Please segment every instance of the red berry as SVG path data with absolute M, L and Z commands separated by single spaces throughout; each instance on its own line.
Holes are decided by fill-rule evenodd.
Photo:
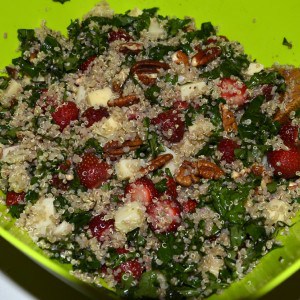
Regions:
M 219 42 L 226 41 L 228 41 L 228 38 L 225 36 L 221 35 L 219 36 L 214 37 L 210 37 L 206 40 L 205 44 L 207 45 L 211 44 L 215 44 Z
M 95 123 L 101 121 L 103 117 L 108 117 L 109 115 L 107 108 L 103 107 L 96 109 L 94 107 L 90 107 L 82 114 L 82 118 L 86 118 L 87 119 L 87 123 L 86 127 L 90 127 L 91 126 Z
M 123 247 L 121 248 L 117 248 L 116 251 L 118 254 L 125 254 L 129 252 L 130 251 Z
M 275 86 L 268 84 L 267 84 L 263 86 L 261 90 L 262 90 L 263 95 L 264 95 L 266 100 L 272 100 L 274 96 L 275 95 L 271 92 L 273 92 L 273 87 Z
M 248 97 L 247 86 L 242 82 L 241 81 L 230 78 L 223 78 L 222 80 L 221 78 L 219 85 L 221 92 L 221 97 L 226 100 L 227 103 L 233 105 L 242 106 L 246 101 Z
M 180 111 L 185 110 L 189 107 L 189 103 L 186 101 L 180 100 L 178 100 L 174 102 L 173 107 L 173 108 L 178 110 Z
M 108 42 L 110 43 L 117 40 L 122 40 L 127 42 L 131 40 L 132 40 L 132 38 L 129 33 L 122 29 L 120 29 L 116 31 L 110 31 L 108 34 Z
M 148 178 L 145 177 L 138 179 L 133 183 L 129 183 L 125 188 L 125 196 L 130 195 L 130 200 L 133 201 L 139 201 L 145 205 L 146 206 L 147 206 L 152 203 L 153 199 L 158 196 L 158 193 L 153 182 Z
M 198 204 L 196 200 L 190 199 L 189 199 L 183 203 L 182 204 L 182 208 L 185 213 L 191 213 L 195 212 L 197 205 Z
M 120 264 L 120 266 L 116 267 L 113 271 L 114 278 L 117 282 L 121 282 L 122 278 L 123 275 L 126 274 L 133 277 L 135 280 L 139 280 L 143 272 L 144 268 L 141 264 L 137 259 L 132 260 L 126 261 Z
M 279 134 L 285 145 L 290 147 L 295 146 L 299 139 L 298 140 L 299 131 L 299 127 L 297 126 L 293 126 L 290 122 L 285 124 L 280 128 Z
M 12 191 L 8 191 L 6 195 L 6 205 L 9 206 L 20 204 L 24 203 L 25 196 L 25 192 L 17 193 Z
M 71 123 L 71 121 L 74 121 L 78 119 L 79 112 L 78 108 L 74 102 L 69 101 L 64 103 L 58 107 L 56 109 L 52 114 L 52 117 L 55 123 L 60 126 L 61 131 Z
M 114 230 L 114 221 L 113 219 L 105 220 L 104 218 L 105 216 L 101 214 L 102 215 L 98 215 L 92 218 L 89 224 L 89 228 L 91 231 L 94 238 L 95 236 L 98 240 L 99 241 L 103 241 L 104 237 L 109 235 L 110 232 Z
M 95 60 L 97 56 L 95 55 L 96 56 L 92 56 L 90 57 L 82 63 L 79 67 L 79 69 L 83 72 L 85 72 L 93 61 Z
M 175 231 L 181 223 L 181 208 L 178 202 L 168 199 L 166 200 L 159 200 L 150 204 L 147 208 L 147 212 L 149 216 L 148 220 L 150 224 L 150 228 L 157 233 L 161 233 Z
M 81 162 L 77 164 L 76 170 L 80 180 L 80 183 L 89 189 L 97 188 L 107 181 L 110 177 L 111 176 L 109 172 L 110 168 L 108 164 L 97 157 L 95 154 L 91 153 L 87 153 L 83 155 L 82 160 Z
M 269 164 L 274 168 L 274 175 L 282 177 L 288 179 L 292 178 L 296 176 L 296 172 L 300 172 L 300 152 L 299 148 L 294 147 L 289 150 L 276 150 L 269 152 L 267 156 Z
M 182 119 L 182 118 L 176 110 L 169 110 L 159 114 L 157 117 L 151 120 L 151 123 L 158 126 L 158 129 L 163 137 L 168 141 L 173 143 L 177 143 L 181 141 L 184 135 L 185 127 L 185 123 Z
M 228 163 L 232 163 L 235 159 L 235 155 L 234 150 L 240 148 L 236 141 L 230 140 L 232 139 L 223 138 L 219 143 L 217 147 L 217 148 L 222 154 L 221 160 L 225 160 Z
M 163 193 L 166 195 L 172 200 L 176 200 L 178 196 L 177 187 L 177 185 L 175 181 L 172 177 L 167 176 L 166 178 L 167 180 L 166 184 L 167 188 L 165 192 Z

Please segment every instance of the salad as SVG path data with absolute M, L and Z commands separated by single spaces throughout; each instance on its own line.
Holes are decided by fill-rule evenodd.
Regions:
M 300 69 L 276 66 L 268 69 L 248 57 L 239 43 L 217 34 L 216 29 L 211 23 L 203 23 L 198 30 L 192 18 L 178 19 L 159 15 L 157 8 L 141 10 L 135 9 L 122 14 L 116 14 L 103 2 L 81 20 L 71 21 L 67 37 L 46 27 L 18 30 L 21 55 L 14 60 L 0 79 L 1 149 L 0 172 L 0 188 L 5 195 L 2 200 L 17 226 L 26 230 L 32 239 L 48 256 L 72 267 L 72 274 L 86 282 L 99 286 L 104 284 L 121 296 L 131 299 L 176 299 L 205 298 L 224 289 L 250 272 L 261 257 L 280 245 L 275 239 L 279 229 L 287 231 L 299 209 L 300 193 L 299 106 Z

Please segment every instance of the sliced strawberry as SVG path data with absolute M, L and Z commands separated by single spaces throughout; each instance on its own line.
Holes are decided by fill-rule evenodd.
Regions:
M 168 199 L 166 200 L 159 200 L 150 204 L 147 208 L 147 212 L 149 216 L 148 220 L 150 224 L 149 225 L 151 229 L 155 232 L 160 233 L 176 231 L 178 227 L 181 223 L 181 209 L 180 204 L 176 201 Z
M 212 44 L 216 44 L 216 43 L 225 41 L 229 41 L 227 37 L 223 35 L 219 35 L 221 36 L 211 37 L 209 37 L 205 42 L 206 45 Z
M 104 215 L 102 214 L 100 215 L 98 215 L 92 218 L 89 224 L 89 228 L 91 231 L 92 235 L 98 239 L 98 241 L 102 242 L 104 240 L 105 236 L 108 236 L 114 229 L 114 221 L 113 219 L 105 220 Z
M 144 270 L 144 268 L 140 262 L 136 259 L 132 260 L 126 261 L 120 264 L 121 265 L 112 270 L 114 271 L 113 272 L 114 278 L 117 282 L 121 282 L 123 274 L 124 275 L 125 274 L 133 277 L 135 280 L 139 280 Z
M 189 107 L 189 103 L 186 101 L 180 100 L 178 100 L 174 102 L 173 107 L 175 109 L 180 111 L 185 110 Z
M 167 181 L 166 184 L 167 188 L 165 192 L 163 193 L 166 195 L 172 200 L 176 200 L 178 196 L 177 187 L 176 181 L 171 177 L 169 176 L 166 177 Z
M 270 100 L 272 100 L 274 96 L 273 92 L 273 88 L 274 86 L 270 84 L 268 84 L 264 85 L 261 89 L 262 93 L 265 97 L 265 99 L 269 101 Z
M 25 192 L 17 193 L 13 191 L 8 191 L 6 195 L 6 204 L 7 206 L 11 206 L 24 203 L 25 196 Z
M 117 248 L 116 251 L 118 254 L 125 254 L 129 252 L 130 251 L 123 247 L 121 248 Z
M 195 212 L 197 205 L 198 204 L 196 200 L 190 199 L 189 199 L 183 203 L 182 204 L 182 208 L 185 213 L 191 213 Z
M 299 140 L 298 135 L 299 137 L 299 127 L 297 126 L 293 126 L 290 122 L 285 124 L 280 128 L 279 134 L 285 145 L 291 147 L 296 145 L 296 144 Z
M 294 147 L 289 150 L 277 150 L 269 152 L 267 156 L 269 164 L 274 168 L 274 174 L 277 176 L 282 177 L 288 179 L 292 178 L 296 176 L 296 172 L 300 172 L 300 152 L 299 148 Z
M 244 105 L 248 98 L 248 94 L 247 87 L 243 82 L 230 78 L 223 78 L 218 85 L 220 89 L 221 97 L 226 100 L 227 103 L 231 105 L 235 105 L 240 106 Z
M 152 119 L 151 122 L 152 124 L 157 125 L 158 129 L 163 137 L 168 141 L 173 143 L 177 143 L 181 141 L 184 135 L 185 127 L 185 123 L 182 119 L 182 118 L 176 110 L 169 110 L 159 114 L 157 117 Z
M 158 193 L 153 182 L 148 178 L 144 177 L 139 179 L 132 183 L 129 183 L 125 188 L 125 197 L 129 195 L 131 201 L 139 201 L 145 205 L 146 206 L 147 206 L 152 203 L 152 200 L 156 197 L 158 197 Z
M 87 153 L 83 155 L 81 162 L 77 164 L 76 170 L 79 177 L 80 183 L 89 189 L 97 188 L 99 187 L 110 178 L 111 174 L 110 173 L 110 166 L 104 161 L 98 158 L 95 154 L 91 153 Z
M 103 117 L 108 117 L 109 115 L 107 108 L 103 107 L 96 109 L 94 107 L 90 107 L 82 114 L 82 118 L 86 118 L 87 119 L 87 123 L 86 127 L 90 127 L 91 126 L 95 123 L 101 121 Z
M 129 33 L 122 29 L 120 29 L 116 31 L 110 31 L 108 34 L 108 42 L 110 43 L 117 40 L 122 40 L 127 42 L 132 40 L 132 38 Z
M 64 103 L 58 107 L 56 109 L 52 114 L 52 117 L 55 123 L 60 126 L 61 131 L 71 123 L 71 121 L 74 121 L 78 119 L 79 112 L 78 108 L 74 102 L 69 101 Z
M 95 60 L 97 56 L 95 55 L 90 57 L 82 63 L 79 67 L 79 69 L 83 72 L 85 72 L 93 61 Z
M 217 147 L 217 148 L 222 154 L 221 160 L 223 160 L 227 162 L 228 163 L 232 163 L 235 159 L 235 155 L 234 150 L 240 148 L 236 141 L 230 140 L 232 139 L 223 138 L 219 143 Z

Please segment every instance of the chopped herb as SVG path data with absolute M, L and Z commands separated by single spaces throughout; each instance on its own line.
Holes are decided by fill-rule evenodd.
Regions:
M 292 49 L 293 46 L 291 42 L 290 42 L 284 37 L 282 44 L 283 45 L 288 47 L 288 49 Z

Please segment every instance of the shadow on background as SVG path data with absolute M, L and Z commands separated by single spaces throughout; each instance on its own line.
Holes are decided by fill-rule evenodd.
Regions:
M 0 270 L 35 297 L 38 299 L 47 300 L 66 300 L 70 299 L 75 300 L 85 300 L 89 299 L 106 300 L 107 298 L 95 293 L 89 297 L 85 296 L 48 272 L 34 262 L 22 253 L 0 237 Z M 290 300 L 300 300 L 300 271 L 299 271 L 282 284 L 265 296 L 260 299 L 262 300 L 279 300 L 283 299 Z

